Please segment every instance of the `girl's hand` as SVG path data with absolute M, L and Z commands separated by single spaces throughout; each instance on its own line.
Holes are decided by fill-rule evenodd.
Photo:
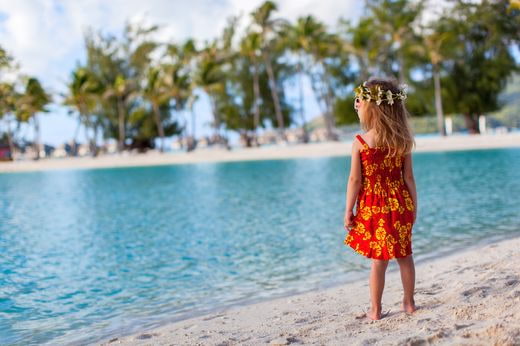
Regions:
M 352 210 L 349 210 L 345 212 L 344 221 L 344 227 L 347 231 L 351 226 L 352 228 L 354 225 L 353 218 L 354 220 L 354 215 Z

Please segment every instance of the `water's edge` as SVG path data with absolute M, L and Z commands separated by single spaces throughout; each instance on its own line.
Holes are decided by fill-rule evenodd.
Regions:
M 297 292 L 290 292 L 265 298 L 259 298 L 236 301 L 234 303 L 201 311 L 195 311 L 188 314 L 184 314 L 173 319 L 164 320 L 163 322 L 139 328 L 131 328 L 127 331 L 120 334 L 106 335 L 89 344 L 94 345 L 98 345 L 102 343 L 106 343 L 115 338 L 131 336 L 140 333 L 149 332 L 162 327 L 182 321 L 191 319 L 225 312 L 232 308 L 238 308 L 260 303 L 264 303 L 283 298 L 291 298 L 313 292 L 317 292 L 335 288 L 362 280 L 366 280 L 367 273 L 360 272 L 349 274 L 350 279 L 343 278 L 333 283 L 327 284 Z M 520 231 L 515 234 L 504 234 L 492 237 L 482 239 L 470 245 L 464 244 L 447 250 L 429 253 L 414 258 L 415 266 L 421 266 L 433 262 L 440 257 L 449 257 L 462 251 L 464 253 L 496 243 L 518 238 L 520 237 Z M 389 265 L 387 273 L 398 271 L 398 267 Z

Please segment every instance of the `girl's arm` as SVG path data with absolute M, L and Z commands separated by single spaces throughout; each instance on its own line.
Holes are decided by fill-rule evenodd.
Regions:
M 410 152 L 409 154 L 405 155 L 404 159 L 404 163 L 403 172 L 404 181 L 409 191 L 413 202 L 414 208 L 414 224 L 416 219 L 417 215 L 418 202 L 417 197 L 416 185 L 413 171 L 412 156 Z
M 353 226 L 353 209 L 355 205 L 362 182 L 361 161 L 359 152 L 360 146 L 358 141 L 355 139 L 352 145 L 351 162 L 350 172 L 348 180 L 346 195 L 345 228 Z

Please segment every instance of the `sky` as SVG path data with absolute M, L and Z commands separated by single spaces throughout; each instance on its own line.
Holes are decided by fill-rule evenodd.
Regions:
M 255 0 L 108 0 L 0 0 L 0 44 L 21 64 L 21 72 L 39 78 L 46 89 L 56 95 L 64 94 L 72 70 L 79 62 L 85 62 L 84 33 L 87 28 L 100 29 L 107 33 L 120 34 L 126 21 L 139 21 L 162 26 L 156 38 L 161 41 L 171 40 L 178 42 L 191 37 L 201 42 L 219 35 L 225 25 L 228 17 L 240 14 L 246 19 L 250 12 L 259 6 L 263 1 Z M 280 0 L 278 15 L 293 21 L 300 16 L 312 14 L 326 23 L 329 27 L 334 27 L 339 17 L 355 19 L 361 15 L 363 1 L 309 0 Z M 49 113 L 40 115 L 42 142 L 57 146 L 72 139 L 77 123 L 64 106 L 52 105 Z M 209 134 L 210 109 L 207 98 L 203 96 L 195 107 L 197 117 L 196 134 Z M 311 118 L 318 115 L 319 111 L 308 85 L 305 87 L 307 117 Z M 26 129 L 29 139 L 33 129 Z M 85 137 L 80 133 L 80 142 Z M 56 102 L 61 98 L 57 95 Z

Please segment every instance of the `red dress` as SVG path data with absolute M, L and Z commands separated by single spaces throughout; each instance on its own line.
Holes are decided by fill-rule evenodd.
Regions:
M 362 144 L 364 148 L 360 151 L 362 168 L 362 186 L 358 194 L 354 225 L 348 232 L 343 243 L 353 248 L 358 253 L 369 258 L 388 260 L 394 258 L 405 257 L 412 254 L 412 228 L 414 220 L 414 205 L 409 191 L 404 182 L 403 172 L 404 156 L 386 157 L 388 149 L 379 147 L 370 148 L 360 135 L 355 136 Z

